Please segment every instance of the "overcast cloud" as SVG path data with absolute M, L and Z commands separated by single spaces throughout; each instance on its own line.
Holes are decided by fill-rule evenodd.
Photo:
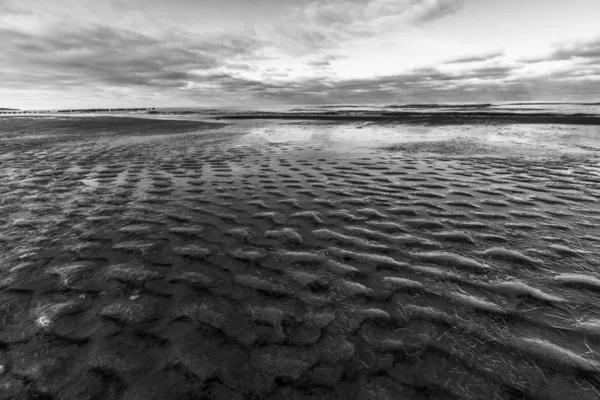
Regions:
M 0 0 L 0 107 L 39 108 L 124 106 L 237 105 L 241 100 L 257 104 L 350 103 L 396 103 L 450 101 L 549 100 L 596 100 L 600 90 L 600 30 L 580 19 L 581 37 L 560 42 L 546 42 L 543 35 L 528 38 L 539 45 L 537 54 L 530 54 L 514 36 L 498 37 L 494 30 L 478 23 L 484 15 L 473 0 L 269 0 L 209 2 L 205 1 L 175 0 L 167 4 L 153 0 L 93 2 L 88 0 L 24 1 Z M 560 2 L 549 0 L 547 6 L 557 13 L 588 14 L 600 10 L 598 1 L 574 0 L 578 8 L 560 9 Z M 509 0 L 503 3 L 515 13 L 522 4 Z M 512 11 L 503 9 L 506 15 L 498 15 L 497 24 L 512 23 L 504 19 Z M 469 38 L 469 29 L 478 37 Z M 481 35 L 488 35 L 488 41 L 481 40 Z

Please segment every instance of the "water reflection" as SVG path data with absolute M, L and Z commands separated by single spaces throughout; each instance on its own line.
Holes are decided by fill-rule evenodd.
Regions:
M 227 128 L 245 133 L 239 140 L 239 144 L 256 144 L 262 142 L 300 145 L 304 147 L 316 147 L 343 152 L 359 149 L 378 149 L 392 145 L 415 142 L 429 142 L 455 140 L 462 140 L 474 142 L 487 148 L 513 149 L 519 153 L 537 155 L 544 153 L 564 152 L 569 153 L 593 152 L 600 149 L 600 141 L 599 128 L 592 126 L 521 125 L 454 125 L 434 126 L 399 124 L 357 123 L 331 123 L 296 121 L 253 121 L 246 123 L 238 123 Z

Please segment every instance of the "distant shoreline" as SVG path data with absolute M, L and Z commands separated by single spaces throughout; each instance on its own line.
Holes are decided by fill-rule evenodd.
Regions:
M 146 107 L 144 108 L 104 108 L 82 109 L 69 109 L 47 110 L 27 110 L 4 108 L 0 108 L 0 114 L 45 114 L 68 113 L 83 113 L 106 112 L 118 112 L 122 111 L 129 112 L 152 111 L 156 108 Z
M 398 107 L 392 110 L 337 110 L 333 111 L 327 109 L 302 112 L 297 109 L 290 111 L 240 111 L 211 109 L 213 110 L 186 110 L 176 111 L 158 110 L 151 108 L 90 109 L 70 110 L 38 111 L 28 111 L 0 109 L 0 115 L 5 116 L 13 115 L 18 116 L 49 116 L 58 114 L 84 117 L 91 113 L 98 113 L 98 116 L 116 117 L 128 115 L 102 115 L 107 112 L 131 112 L 136 113 L 136 117 L 150 119 L 154 116 L 199 116 L 207 120 L 256 120 L 260 119 L 279 120 L 289 120 L 353 122 L 394 123 L 431 125 L 450 125 L 471 124 L 482 125 L 493 124 L 497 125 L 516 124 L 549 124 L 572 125 L 587 125 L 600 126 L 600 114 L 592 113 L 521 112 L 503 111 L 499 112 L 474 110 L 470 107 L 463 107 L 464 111 L 449 110 L 435 111 L 426 110 L 419 111 L 409 110 L 405 108 Z
M 600 125 L 600 116 L 593 114 L 555 114 L 541 113 L 531 114 L 509 113 L 475 112 L 464 113 L 456 112 L 438 112 L 432 113 L 416 112 L 396 112 L 382 113 L 345 114 L 337 113 L 309 113 L 305 114 L 289 113 L 250 113 L 219 116 L 217 119 L 269 119 L 292 120 L 319 120 L 342 121 L 387 122 L 393 122 L 413 124 L 556 124 L 579 125 Z

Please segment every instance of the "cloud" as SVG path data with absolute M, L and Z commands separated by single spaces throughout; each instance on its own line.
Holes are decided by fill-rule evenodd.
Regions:
M 86 21 L 66 24 L 61 16 L 50 22 L 32 24 L 33 28 L 0 24 L 0 61 L 4 67 L 0 72 L 0 78 L 7 87 L 17 88 L 32 84 L 41 89 L 60 90 L 66 87 L 84 89 L 103 87 L 155 91 L 184 90 L 186 95 L 203 91 L 223 91 L 234 97 L 236 92 L 259 94 L 271 94 L 277 90 L 285 95 L 293 92 L 301 94 L 303 85 L 311 87 L 307 92 L 317 92 L 317 81 L 326 86 L 333 84 L 326 80 L 336 77 L 330 65 L 339 57 L 331 52 L 321 53 L 314 50 L 326 45 L 333 45 L 336 41 L 350 39 L 360 34 L 377 35 L 378 23 L 389 18 L 401 17 L 407 22 L 431 20 L 437 15 L 443 16 L 461 0 L 368 0 L 312 0 L 301 3 L 301 17 L 293 24 L 287 24 L 291 31 L 280 31 L 272 37 L 248 28 L 243 34 L 222 32 L 199 35 L 185 31 L 151 34 L 140 31 Z M 289 46 L 288 40 L 303 42 L 308 54 L 291 69 L 284 66 L 268 69 L 270 58 L 276 60 Z M 298 74 L 311 75 L 314 81 Z
M 552 60 L 564 60 L 583 59 L 600 61 L 600 37 L 587 41 L 582 41 L 560 45 L 556 47 L 550 58 Z
M 550 74 L 534 75 L 522 75 L 521 65 L 500 65 L 498 66 L 485 66 L 459 71 L 449 71 L 431 67 L 416 69 L 402 73 L 379 77 L 356 79 L 337 79 L 329 77 L 298 79 L 291 82 L 267 82 L 223 75 L 210 80 L 207 86 L 198 86 L 190 89 L 186 94 L 190 99 L 203 93 L 236 92 L 242 98 L 257 99 L 278 104 L 367 103 L 456 102 L 553 100 L 565 98 L 588 100 L 595 97 L 600 89 L 600 70 L 555 72 Z
M 328 103 L 351 102 L 402 102 L 406 99 L 422 100 L 444 98 L 451 102 L 451 97 L 460 98 L 465 101 L 473 96 L 473 92 L 489 91 L 502 85 L 509 79 L 515 67 L 502 66 L 498 67 L 485 67 L 474 69 L 468 72 L 445 72 L 435 68 L 421 68 L 404 73 L 380 77 L 357 79 L 336 79 L 329 77 L 299 79 L 289 82 L 269 82 L 247 79 L 224 74 L 212 77 L 208 83 L 190 86 L 186 95 L 191 96 L 201 92 L 216 91 L 241 93 L 245 96 L 291 104 L 298 103 Z
M 47 14 L 47 4 L 30 15 L 15 1 L 0 0 L 0 94 L 11 100 L 18 92 L 24 96 L 44 92 L 50 100 L 67 98 L 76 105 L 78 101 L 94 106 L 97 98 L 148 101 L 155 104 L 237 103 L 248 100 L 250 104 L 271 103 L 281 104 L 322 103 L 476 101 L 548 99 L 554 96 L 595 97 L 600 93 L 600 38 L 558 45 L 542 58 L 512 61 L 502 52 L 482 52 L 454 58 L 438 63 L 403 63 L 404 46 L 387 59 L 387 46 L 393 46 L 399 37 L 408 42 L 428 37 L 420 34 L 436 20 L 458 12 L 464 7 L 466 0 L 281 0 L 283 19 L 261 26 L 199 34 L 189 26 L 173 27 L 165 23 L 155 30 L 149 19 L 140 26 L 125 23 L 145 16 L 142 10 L 117 24 L 106 17 L 120 0 L 98 5 L 97 13 L 109 13 L 95 19 L 92 11 L 78 19 L 74 10 L 69 18 L 69 7 L 78 4 L 78 0 L 55 0 L 60 9 L 53 14 Z M 377 47 L 375 61 L 367 60 L 373 47 Z M 378 61 L 391 67 L 376 70 Z M 182 11 L 186 0 L 175 0 Z M 155 0 L 145 0 L 144 4 L 151 8 Z M 407 31 L 419 33 L 404 36 Z M 79 0 L 87 5 L 92 0 Z
M 375 37 L 391 32 L 395 32 L 413 25 L 418 25 L 433 21 L 457 12 L 463 8 L 465 0 L 312 0 L 293 7 L 287 12 L 290 16 L 277 24 L 274 33 L 285 46 L 297 52 L 304 52 L 316 49 L 328 48 L 353 39 Z
M 535 63 L 555 61 L 575 61 L 580 63 L 593 64 L 600 64 L 600 36 L 589 40 L 572 42 L 555 45 L 550 53 L 544 56 L 525 59 L 523 62 L 531 63 Z
M 251 36 L 227 35 L 199 36 L 188 34 L 172 34 L 161 37 L 153 37 L 129 30 L 99 25 L 91 26 L 48 26 L 37 33 L 0 27 L 0 35 L 7 40 L 0 41 L 0 61 L 5 67 L 0 72 L 0 78 L 5 88 L 22 88 L 28 86 L 59 92 L 77 90 L 92 93 L 97 90 L 107 91 L 134 90 L 140 96 L 153 99 L 157 96 L 191 102 L 201 99 L 217 103 L 246 101 L 277 104 L 386 102 L 393 103 L 448 101 L 476 101 L 525 100 L 550 98 L 552 94 L 569 95 L 575 98 L 595 95 L 600 89 L 600 68 L 592 64 L 582 68 L 570 68 L 547 72 L 526 72 L 527 63 L 510 63 L 500 60 L 501 53 L 491 53 L 454 59 L 436 67 L 423 67 L 380 77 L 340 79 L 329 70 L 339 56 L 333 54 L 312 56 L 305 60 L 306 67 L 320 70 L 326 73 L 295 77 L 284 68 L 258 68 L 252 58 L 267 46 L 263 39 Z M 578 56 L 594 57 L 592 45 L 577 52 Z M 562 48 L 547 59 L 566 57 L 566 51 Z
M 64 85 L 79 85 L 88 86 L 94 84 L 122 86 L 179 87 L 191 80 L 202 79 L 196 72 L 218 68 L 225 64 L 225 60 L 233 61 L 236 57 L 251 53 L 257 47 L 257 41 L 252 38 L 222 35 L 218 37 L 194 37 L 190 35 L 181 35 L 159 38 L 152 37 L 128 30 L 106 26 L 73 26 L 49 26 L 41 32 L 35 33 L 0 27 L 0 61 L 5 66 L 0 73 L 0 79 L 6 84 L 18 85 L 30 82 L 44 85 L 51 82 L 57 87 Z
M 505 54 L 502 51 L 498 52 L 486 53 L 478 55 L 466 56 L 453 59 L 445 62 L 445 64 L 463 64 L 481 62 L 487 62 L 501 57 Z
M 331 66 L 331 63 L 339 59 L 339 57 L 335 55 L 329 54 L 330 55 L 325 55 L 314 58 L 310 60 L 306 63 L 308 66 L 320 68 L 327 68 Z
M 27 14 L 29 13 L 25 10 L 22 9 L 16 4 L 5 0 L 1 0 L 3 1 L 0 1 L 0 15 L 8 16 L 15 15 Z
M 422 23 L 432 21 L 459 12 L 464 6 L 464 1 L 450 0 L 415 0 L 410 2 L 410 8 L 411 18 L 416 22 Z

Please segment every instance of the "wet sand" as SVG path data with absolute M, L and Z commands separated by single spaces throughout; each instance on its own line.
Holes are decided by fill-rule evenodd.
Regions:
M 362 122 L 244 120 L 229 124 L 132 118 L 0 117 L 0 258 L 0 398 L 103 399 L 237 398 L 274 399 L 334 398 L 355 399 L 597 399 L 600 392 L 600 277 L 598 273 L 600 180 L 598 127 L 557 125 L 426 125 Z

